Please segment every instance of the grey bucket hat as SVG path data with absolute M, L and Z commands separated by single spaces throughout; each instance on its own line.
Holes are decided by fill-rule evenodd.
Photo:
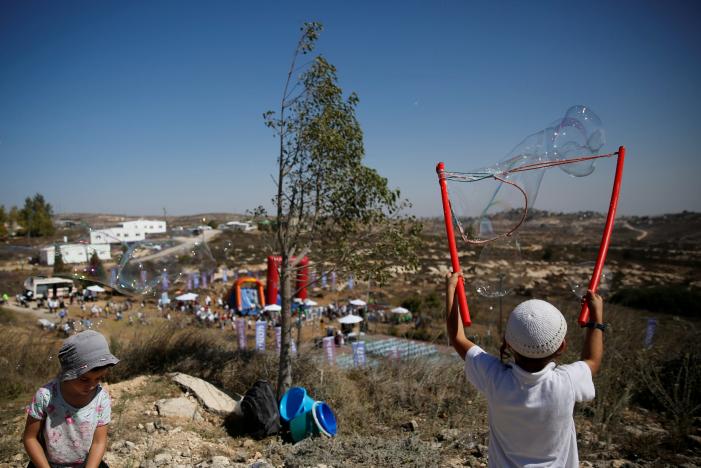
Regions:
M 92 330 L 86 330 L 70 337 L 65 340 L 58 353 L 58 358 L 61 365 L 61 370 L 58 377 L 60 381 L 73 380 L 90 371 L 95 368 L 118 363 L 120 360 L 110 353 L 109 347 L 107 341 L 104 336 L 99 333 Z

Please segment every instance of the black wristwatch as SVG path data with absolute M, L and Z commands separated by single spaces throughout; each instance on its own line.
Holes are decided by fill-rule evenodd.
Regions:
M 609 324 L 605 323 L 587 322 L 584 326 L 587 328 L 594 329 L 598 329 L 602 331 L 603 332 L 605 332 Z

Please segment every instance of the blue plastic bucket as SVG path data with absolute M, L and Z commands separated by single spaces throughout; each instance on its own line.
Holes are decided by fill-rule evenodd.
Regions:
M 280 402 L 279 407 L 280 416 L 283 422 L 289 422 L 296 417 L 305 413 L 311 411 L 314 401 L 311 397 L 307 395 L 306 389 L 302 387 L 292 387 L 284 394 Z
M 311 414 L 318 433 L 331 437 L 335 436 L 337 433 L 337 424 L 335 415 L 329 406 L 324 402 L 315 402 L 311 410 Z

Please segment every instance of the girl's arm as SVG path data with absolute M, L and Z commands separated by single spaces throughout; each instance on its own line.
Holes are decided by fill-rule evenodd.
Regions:
M 587 328 L 583 348 L 581 355 L 581 359 L 590 367 L 592 375 L 596 375 L 600 367 L 603 356 L 603 331 L 596 328 Z M 588 290 L 584 299 L 588 302 L 590 313 L 590 320 L 596 323 L 603 323 L 603 300 L 600 295 Z
M 458 279 L 463 275 L 460 273 L 453 273 L 446 278 L 446 325 L 449 342 L 460 356 L 464 359 L 467 352 L 474 344 L 465 335 L 464 330 L 458 308 L 458 303 L 454 300 Z
M 42 421 L 27 415 L 27 417 L 25 428 L 22 439 L 26 451 L 30 459 L 37 468 L 49 468 L 50 466 L 42 445 L 39 439 L 39 434 L 41 430 Z
M 93 440 L 88 455 L 85 466 L 85 468 L 97 468 L 102 460 L 106 449 L 107 441 L 107 425 L 103 425 L 96 427 L 93 437 Z

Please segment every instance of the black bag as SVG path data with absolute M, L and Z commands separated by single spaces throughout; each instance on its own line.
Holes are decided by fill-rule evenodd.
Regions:
M 278 405 L 272 388 L 268 382 L 264 380 L 259 380 L 247 391 L 241 403 L 246 432 L 255 438 L 260 439 L 279 432 L 281 426 Z

